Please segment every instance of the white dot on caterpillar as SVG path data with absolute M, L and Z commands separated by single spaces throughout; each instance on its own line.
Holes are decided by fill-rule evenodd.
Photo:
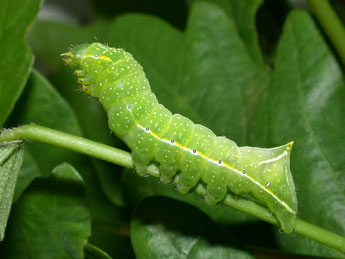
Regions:
M 123 83 L 119 83 L 118 86 L 121 87 L 123 86 Z
M 266 185 L 266 187 L 269 187 L 271 184 L 271 182 L 267 182 Z
M 94 54 L 94 57 L 97 58 L 98 56 L 98 54 Z

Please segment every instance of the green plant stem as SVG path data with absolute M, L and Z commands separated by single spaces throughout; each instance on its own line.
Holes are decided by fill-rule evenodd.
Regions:
M 134 167 L 131 155 L 125 151 L 83 138 L 41 126 L 37 125 L 26 125 L 16 128 L 3 130 L 0 135 L 0 142 L 6 142 L 22 140 L 34 140 L 54 145 L 65 148 L 94 157 L 122 166 L 130 168 Z M 338 250 L 345 252 L 345 237 L 341 236 L 300 219 L 297 219 L 296 224 L 296 233 L 304 236 Z M 271 212 L 262 206 L 252 201 L 230 195 L 227 195 L 224 201 L 225 205 L 229 206 L 248 214 L 252 215 L 272 224 L 280 226 L 278 222 Z M 195 191 L 200 194 L 205 194 L 205 189 L 200 185 Z M 159 178 L 159 174 L 157 172 L 153 165 L 150 171 L 155 172 L 151 175 Z
M 308 0 L 308 3 L 318 20 L 328 36 L 342 60 L 342 61 L 345 66 L 345 29 L 341 22 L 332 8 L 328 0 Z
M 3 130 L 0 135 L 0 143 L 2 142 L 20 140 L 33 140 L 50 144 L 75 151 L 84 154 L 126 167 L 133 168 L 133 163 L 131 155 L 128 152 L 112 147 L 97 142 L 73 135 L 66 133 L 41 126 L 37 125 L 30 124 L 15 128 Z

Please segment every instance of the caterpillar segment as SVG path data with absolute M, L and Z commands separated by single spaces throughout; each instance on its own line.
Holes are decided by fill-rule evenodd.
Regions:
M 111 48 L 99 43 L 76 46 L 66 53 L 62 54 L 66 63 L 71 66 L 76 68 L 75 73 L 83 91 L 88 94 L 99 99 L 108 115 L 110 129 L 129 146 L 132 151 L 133 160 L 138 174 L 144 177 L 147 173 L 147 166 L 154 161 L 159 164 L 160 180 L 163 184 L 173 182 L 181 193 L 187 193 L 201 181 L 206 185 L 207 192 L 205 198 L 207 204 L 214 205 L 223 200 L 229 191 L 237 195 L 248 193 L 265 206 L 274 214 L 280 223 L 283 231 L 289 233 L 294 230 L 297 210 L 297 200 L 294 185 L 289 166 L 289 160 L 292 142 L 282 146 L 273 148 L 239 147 L 232 141 L 224 137 L 218 137 L 209 129 L 201 125 L 195 124 L 187 118 L 179 114 L 173 114 L 158 102 L 157 98 L 152 92 L 148 81 L 142 68 L 132 55 L 122 49 Z

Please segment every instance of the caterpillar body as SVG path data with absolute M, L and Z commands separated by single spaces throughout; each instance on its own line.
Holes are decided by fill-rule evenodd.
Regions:
M 178 114 L 173 114 L 157 101 L 156 97 L 152 92 L 148 81 L 142 68 L 132 55 L 122 49 L 112 48 L 99 43 L 78 45 L 62 55 L 66 63 L 71 66 L 76 68 L 75 73 L 83 91 L 88 94 L 99 99 L 108 115 L 110 129 L 129 146 L 132 151 L 133 159 L 137 173 L 142 176 L 147 175 L 147 166 L 153 161 L 159 164 L 160 179 L 163 184 L 173 182 L 181 193 L 187 193 L 201 181 L 206 185 L 207 194 L 204 198 L 207 204 L 213 205 L 223 200 L 228 192 L 236 194 L 250 194 L 269 209 L 276 216 L 284 233 L 291 233 L 295 227 L 297 208 L 297 201 L 294 184 L 290 170 L 290 153 L 293 142 L 274 148 L 238 147 L 236 143 L 224 137 L 218 137 L 209 129 L 201 125 L 195 124 L 187 118 Z

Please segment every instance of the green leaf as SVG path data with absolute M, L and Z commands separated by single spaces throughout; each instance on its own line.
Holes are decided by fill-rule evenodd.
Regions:
M 52 99 L 62 99 L 61 94 L 70 105 L 69 110 L 69 116 L 76 116 L 83 136 L 94 140 L 114 146 L 118 146 L 118 140 L 111 135 L 108 126 L 106 114 L 103 109 L 98 103 L 96 99 L 92 99 L 78 91 L 77 81 L 70 69 L 66 68 L 61 59 L 60 54 L 66 51 L 71 44 L 78 44 L 102 39 L 102 35 L 106 30 L 106 24 L 102 22 L 98 22 L 87 27 L 81 28 L 55 22 L 38 22 L 33 28 L 29 36 L 29 42 L 32 44 L 35 55 L 53 69 L 49 74 L 49 79 L 54 85 L 61 95 L 54 96 Z M 71 163 L 75 166 L 82 175 L 85 181 L 87 190 L 87 194 L 91 207 L 91 211 L 93 218 L 93 224 L 92 235 L 88 241 L 102 249 L 115 258 L 126 258 L 132 255 L 132 251 L 130 243 L 129 237 L 121 234 L 121 229 L 126 227 L 128 223 L 127 215 L 119 208 L 112 205 L 107 198 L 117 205 L 123 205 L 122 196 L 122 189 L 120 180 L 122 168 L 117 166 L 95 159 L 90 163 L 89 159 L 84 156 L 81 157 L 71 152 L 67 152 Z M 63 105 L 58 106 L 52 105 L 54 111 L 67 107 Z M 61 119 L 57 121 L 56 125 L 50 126 L 59 129 L 61 126 Z M 36 121 L 38 117 L 34 116 L 31 120 Z M 47 35 L 42 39 L 39 35 Z M 63 132 L 67 130 L 60 128 Z
M 229 15 L 233 19 L 238 31 L 239 35 L 243 41 L 246 46 L 249 53 L 253 59 L 259 62 L 262 62 L 261 51 L 259 47 L 258 41 L 258 37 L 255 26 L 255 20 L 258 9 L 262 4 L 263 0 L 245 0 L 247 1 L 239 0 L 186 0 L 187 4 L 191 7 L 197 2 L 205 2 L 205 1 L 216 4 L 223 9 L 225 13 Z
M 12 203 L 13 196 L 18 174 L 23 160 L 23 144 L 15 142 L 11 142 L 0 145 L 0 241 L 4 240 L 6 226 Z
M 229 235 L 221 230 L 206 216 L 198 210 L 193 207 L 180 202 L 169 199 L 158 197 L 146 199 L 139 204 L 136 210 L 131 223 L 131 237 L 134 250 L 137 258 L 254 258 L 250 253 L 229 239 Z
M 0 125 L 1 127 L 11 112 L 24 87 L 33 63 L 33 56 L 30 49 L 24 41 L 24 36 L 29 26 L 33 21 L 41 6 L 41 0 L 28 1 L 22 0 L 15 1 L 9 0 L 2 0 L 0 3 L 0 48 L 3 50 L 0 61 L 0 115 Z
M 77 135 L 81 134 L 77 121 L 71 109 L 64 99 L 62 99 L 49 83 L 38 72 L 34 71 L 29 79 L 27 87 L 22 97 L 19 101 L 10 122 L 14 125 L 30 123 L 35 123 L 46 126 Z M 73 152 L 64 150 L 63 149 L 39 143 L 27 143 L 26 148 L 24 165 L 19 175 L 18 181 L 16 189 L 15 200 L 19 197 L 21 193 L 35 177 L 48 175 L 56 164 L 66 161 L 73 161 L 78 155 Z M 45 151 L 42 153 L 42 145 Z
M 83 248 L 87 241 L 88 236 L 90 235 L 91 225 L 90 215 L 85 197 L 85 193 L 83 180 L 75 169 L 68 164 L 62 164 L 54 169 L 51 176 L 47 178 L 36 179 L 25 192 L 18 202 L 14 207 L 10 217 L 7 236 L 1 250 L 1 254 L 7 258 L 83 258 Z
M 157 95 L 160 102 L 176 113 L 180 113 L 190 118 L 196 123 L 200 123 L 213 129 L 217 135 L 225 135 L 241 144 L 246 143 L 246 132 L 247 118 L 252 112 L 252 106 L 257 99 L 256 95 L 266 88 L 270 79 L 267 69 L 252 59 L 238 34 L 233 21 L 218 7 L 209 3 L 202 2 L 194 5 L 189 18 L 187 28 L 184 34 L 155 18 L 138 15 L 126 15 L 116 20 L 109 29 L 109 44 L 113 46 L 123 46 L 137 58 L 144 68 L 153 90 Z
M 341 235 L 345 236 L 345 155 L 345 81 L 340 67 L 311 18 L 305 11 L 294 11 L 289 16 L 284 27 L 284 31 L 279 43 L 273 80 L 264 103 L 268 107 L 259 109 L 266 114 L 257 117 L 264 120 L 257 122 L 257 127 L 261 127 L 264 123 L 268 123 L 268 138 L 271 145 L 294 140 L 295 144 L 292 151 L 291 168 L 296 185 L 299 204 L 298 217 L 323 227 Z M 292 235 L 280 235 L 281 244 L 289 251 L 334 257 L 344 257 L 341 253 L 300 236 Z M 254 137 L 259 141 L 262 136 L 262 132 L 258 131 Z
M 256 30 L 255 23 L 256 14 L 263 1 L 261 0 L 249 0 L 245 1 L 241 0 L 232 0 L 228 2 L 231 6 L 231 13 L 235 23 L 237 27 L 238 32 L 244 43 L 248 51 L 252 58 L 258 62 L 262 62 L 262 58 L 261 51 L 259 47 L 258 39 L 258 35 Z
M 63 64 L 60 54 L 67 51 L 68 47 L 72 44 L 78 44 L 86 42 L 91 42 L 97 39 L 102 41 L 103 35 L 107 29 L 107 25 L 103 22 L 97 22 L 89 26 L 81 28 L 55 22 L 37 22 L 29 35 L 29 41 L 33 48 L 35 55 L 54 68 L 49 75 L 49 79 L 66 100 L 70 103 L 73 110 L 78 118 L 83 136 L 109 145 L 125 147 L 115 136 L 109 134 L 108 120 L 106 114 L 101 106 L 96 99 L 90 98 L 86 95 L 80 93 L 76 78 L 73 74 L 70 69 Z M 92 160 L 98 174 L 102 188 L 109 199 L 117 205 L 124 205 L 122 198 L 120 180 L 121 174 L 113 173 L 122 169 L 118 167 L 98 160 Z M 47 36 L 43 39 L 38 36 L 43 34 Z
M 154 92 L 158 96 L 158 100 L 175 113 L 179 113 L 188 117 L 197 123 L 201 123 L 211 128 L 219 135 L 225 135 L 241 144 L 246 143 L 247 122 L 253 111 L 259 95 L 269 83 L 270 75 L 265 67 L 252 59 L 241 39 L 231 18 L 218 7 L 209 3 L 196 3 L 191 12 L 186 31 L 182 33 L 159 19 L 142 15 L 126 15 L 116 19 L 109 29 L 109 45 L 123 47 L 134 55 L 140 62 L 146 73 Z M 229 221 L 247 219 L 253 219 L 242 214 L 229 209 L 226 214 Z M 149 185 L 152 194 L 161 193 L 159 186 Z M 208 208 L 210 214 L 213 209 Z M 136 189 L 133 185 L 130 190 Z
M 45 144 L 37 143 L 26 143 L 26 152 L 24 164 L 18 178 L 16 193 L 16 198 L 18 198 L 22 192 L 35 177 L 40 176 L 47 176 L 54 167 L 54 164 L 58 164 L 66 161 L 72 164 L 81 174 L 86 184 L 86 192 L 90 207 L 93 219 L 102 220 L 109 222 L 118 224 L 118 221 L 122 222 L 124 217 L 119 210 L 108 201 L 100 188 L 98 180 L 93 166 L 88 157 L 78 154 L 74 152 Z M 76 135 L 80 135 L 80 129 L 77 120 L 73 111 L 69 105 L 45 79 L 38 73 L 34 72 L 16 110 L 16 120 L 11 121 L 14 124 L 22 124 L 34 122 L 38 124 L 43 125 Z
M 84 43 L 90 43 L 98 40 L 102 42 L 107 29 L 108 23 L 101 21 L 96 22 L 86 27 L 81 27 L 64 23 L 49 21 L 39 21 L 34 24 L 28 35 L 28 42 L 32 48 L 35 56 L 45 62 L 43 69 L 47 69 L 47 65 L 51 68 L 56 69 L 64 65 L 60 55 L 68 50 L 72 45 Z M 44 34 L 45 36 L 42 40 L 41 35 Z

